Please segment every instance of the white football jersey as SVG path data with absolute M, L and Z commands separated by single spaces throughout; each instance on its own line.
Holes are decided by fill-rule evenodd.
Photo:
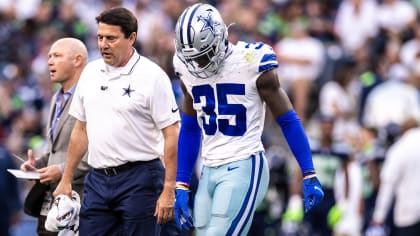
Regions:
M 193 99 L 193 106 L 196 111 L 198 122 L 202 130 L 203 137 L 201 151 L 204 165 L 213 167 L 218 166 L 234 161 L 246 159 L 251 155 L 264 150 L 261 139 L 264 124 L 265 112 L 265 104 L 260 97 L 256 85 L 257 78 L 265 71 L 279 66 L 275 54 L 271 47 L 261 42 L 255 43 L 239 42 L 232 46 L 230 54 L 223 63 L 222 67 L 217 74 L 205 79 L 197 78 L 190 74 L 185 66 L 178 57 L 174 55 L 174 66 L 182 81 Z

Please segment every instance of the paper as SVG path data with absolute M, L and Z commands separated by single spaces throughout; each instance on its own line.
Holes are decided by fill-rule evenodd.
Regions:
M 25 172 L 18 169 L 7 169 L 7 171 L 8 171 L 16 177 L 18 178 L 27 179 L 40 179 L 40 174 L 38 172 L 34 171 L 29 171 Z

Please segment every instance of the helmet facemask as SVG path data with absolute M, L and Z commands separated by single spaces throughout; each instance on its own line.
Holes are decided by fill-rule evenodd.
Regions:
M 202 78 L 206 78 L 211 76 L 217 73 L 224 58 L 226 46 L 225 48 L 218 45 L 222 43 L 221 41 L 220 43 L 221 37 L 215 39 L 215 43 L 199 53 L 189 56 L 189 54 L 181 52 L 181 57 L 183 57 L 185 63 L 190 73 L 197 77 Z

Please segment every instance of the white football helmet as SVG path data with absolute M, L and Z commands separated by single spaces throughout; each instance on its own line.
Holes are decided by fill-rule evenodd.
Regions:
M 80 204 L 80 197 L 78 193 L 72 190 L 72 198 L 70 198 L 66 195 L 60 195 L 56 197 L 48 214 L 45 223 L 45 228 L 49 231 L 56 232 L 60 231 L 59 235 L 78 235 L 79 218 Z
M 218 10 L 209 4 L 205 4 L 197 3 L 184 10 L 177 22 L 175 30 L 176 34 L 175 39 L 176 51 L 177 55 L 187 67 L 190 73 L 199 78 L 206 78 L 217 73 L 225 57 L 227 49 L 229 44 L 227 40 L 228 35 L 227 28 Z

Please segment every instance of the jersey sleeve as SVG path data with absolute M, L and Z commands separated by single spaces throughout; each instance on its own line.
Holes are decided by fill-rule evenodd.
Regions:
M 264 43 L 260 42 L 255 42 L 251 43 L 242 43 L 245 48 L 245 53 L 244 58 L 248 61 L 252 60 L 252 66 L 253 70 L 257 73 L 262 73 L 265 71 L 273 69 L 278 67 L 278 63 L 276 55 L 272 47 Z
M 87 77 L 88 72 L 87 72 L 89 68 L 87 66 L 83 71 L 81 75 L 76 88 L 70 105 L 69 112 L 70 115 L 83 122 L 86 122 L 86 117 L 85 110 L 83 104 L 83 92 L 85 81 L 86 80 L 88 76 Z
M 261 50 L 257 51 L 259 52 L 258 56 L 260 57 L 258 67 L 258 72 L 261 73 L 265 71 L 273 69 L 278 67 L 278 63 L 276 55 L 274 51 L 271 46 L 267 45 L 268 44 L 264 44 L 261 46 Z

